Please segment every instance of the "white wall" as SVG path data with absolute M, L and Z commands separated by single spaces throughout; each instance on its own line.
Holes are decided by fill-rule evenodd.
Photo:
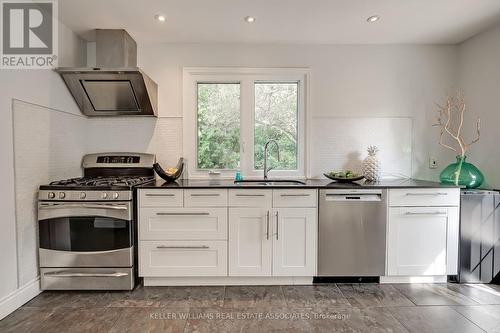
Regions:
M 0 179 L 2 179 L 2 186 L 0 190 L 0 210 L 2 214 L 0 221 L 0 242 L 2 251 L 0 251 L 0 261 L 2 268 L 2 274 L 0 274 L 0 300 L 23 287 L 18 270 L 16 246 L 15 201 L 14 186 L 14 165 L 12 119 L 12 108 L 13 98 L 49 107 L 79 114 L 75 103 L 67 91 L 62 80 L 55 72 L 48 70 L 5 70 L 1 69 L 0 74 L 0 149 L 1 156 L 0 163 Z M 73 65 L 78 65 L 82 58 L 82 53 L 79 47 L 83 45 L 76 35 L 60 23 L 59 38 L 60 64 L 64 66 Z M 32 140 L 40 139 L 33 136 Z
M 434 120 L 434 102 L 439 102 L 456 80 L 457 46 L 367 45 L 288 45 L 173 44 L 139 45 L 139 64 L 159 85 L 159 101 L 160 117 L 182 117 L 182 68 L 195 66 L 294 67 L 307 67 L 311 68 L 310 107 L 309 112 L 315 117 L 412 117 L 414 129 L 413 166 L 413 177 L 438 180 L 439 170 L 428 169 L 428 158 L 433 155 L 445 166 L 451 160 L 452 154 L 445 152 L 437 145 L 436 132 L 431 126 Z M 312 156 L 313 159 L 321 159 L 321 156 Z
M 482 121 L 482 129 L 481 140 L 472 147 L 467 159 L 481 169 L 486 177 L 486 187 L 500 189 L 500 150 L 499 146 L 500 140 L 500 133 L 499 129 L 500 121 L 500 24 L 495 27 L 472 38 L 460 45 L 459 50 L 459 85 L 464 90 L 468 111 L 467 134 L 470 139 L 474 133 L 475 118 L 479 116 Z

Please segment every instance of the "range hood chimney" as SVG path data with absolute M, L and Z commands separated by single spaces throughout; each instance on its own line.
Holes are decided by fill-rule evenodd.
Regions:
M 137 67 L 137 45 L 133 38 L 123 29 L 96 29 L 95 34 L 96 49 L 95 60 L 96 67 L 90 68 L 60 68 L 56 70 L 62 77 L 83 114 L 90 116 L 157 116 L 157 84 L 148 76 Z

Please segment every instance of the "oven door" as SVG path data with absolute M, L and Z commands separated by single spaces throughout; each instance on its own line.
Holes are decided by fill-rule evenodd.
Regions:
M 59 202 L 41 202 L 38 207 L 39 233 L 39 254 L 41 267 L 133 267 L 133 247 L 134 233 L 131 202 L 96 203 L 86 202 L 79 203 Z

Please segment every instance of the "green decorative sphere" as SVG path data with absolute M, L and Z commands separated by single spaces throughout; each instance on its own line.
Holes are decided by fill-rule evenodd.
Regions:
M 484 176 L 478 168 L 472 164 L 465 161 L 466 156 L 457 156 L 457 162 L 449 165 L 441 172 L 440 177 L 440 182 L 444 184 L 449 184 L 466 187 L 467 188 L 476 188 L 482 185 L 484 181 Z

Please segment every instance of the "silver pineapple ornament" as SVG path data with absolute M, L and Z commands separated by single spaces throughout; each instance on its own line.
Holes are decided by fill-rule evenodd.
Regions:
M 370 146 L 367 148 L 368 156 L 364 160 L 362 164 L 362 171 L 365 178 L 369 181 L 376 181 L 380 180 L 381 176 L 381 169 L 380 162 L 377 157 L 378 148 L 375 146 Z

